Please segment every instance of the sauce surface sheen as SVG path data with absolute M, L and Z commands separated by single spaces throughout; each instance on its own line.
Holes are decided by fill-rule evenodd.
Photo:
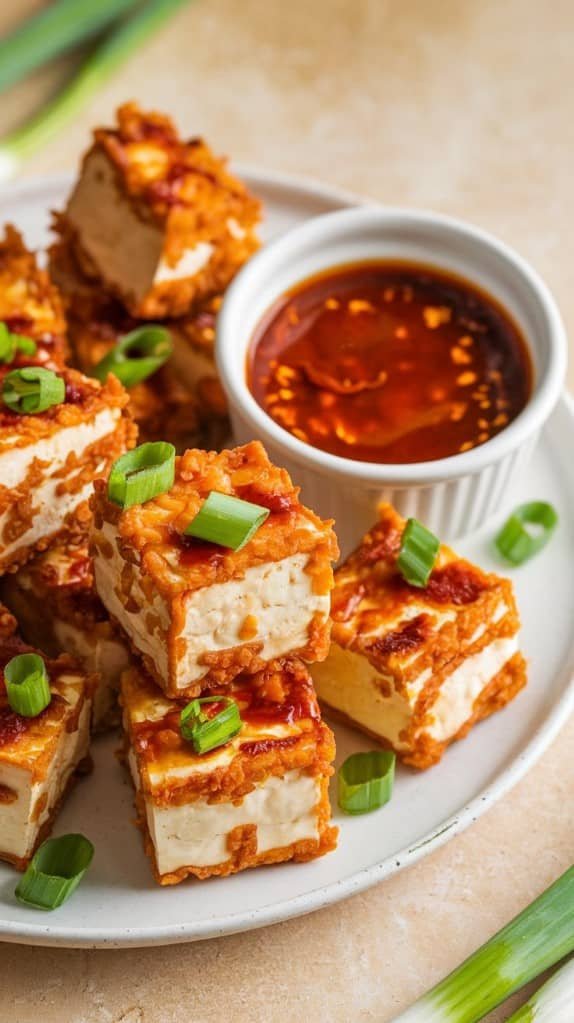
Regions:
M 522 410 L 530 397 L 532 376 L 529 353 L 521 333 L 505 310 L 495 300 L 467 281 L 430 267 L 398 262 L 369 262 L 338 268 L 309 279 L 277 301 L 255 331 L 248 358 L 248 385 L 257 402 L 279 425 L 303 441 L 333 454 L 361 461 L 398 464 L 437 460 L 480 445 L 505 428 Z

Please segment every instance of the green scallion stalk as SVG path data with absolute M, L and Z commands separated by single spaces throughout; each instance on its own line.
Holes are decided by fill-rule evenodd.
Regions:
M 440 547 L 440 542 L 437 537 L 415 518 L 408 518 L 401 540 L 401 545 L 397 561 L 398 570 L 409 584 L 423 589 L 427 584 L 436 560 Z
M 386 750 L 355 753 L 348 757 L 341 766 L 338 773 L 338 802 L 341 809 L 348 814 L 356 815 L 370 812 L 385 805 L 392 796 L 396 758 L 394 753 Z
M 476 1023 L 513 993 L 574 950 L 574 865 L 527 908 L 447 977 L 396 1019 L 392 1023 Z
M 537 991 L 531 996 L 529 1000 L 508 1019 L 507 1023 L 571 1023 L 574 1018 L 574 959 L 571 959 L 559 970 Z
M 246 545 L 270 514 L 269 510 L 259 505 L 216 491 L 211 491 L 195 517 L 185 529 L 185 534 L 192 537 L 237 551 Z
M 135 0 L 58 0 L 29 18 L 11 33 L 0 40 L 0 91 L 4 90 L 50 60 L 80 44 L 100 32 L 134 5 Z
M 170 490 L 174 484 L 176 448 L 168 442 L 147 442 L 127 452 L 115 461 L 111 468 L 108 483 L 108 498 L 125 509 L 137 504 L 142 504 Z
M 153 36 L 174 12 L 184 4 L 185 0 L 147 0 L 132 17 L 128 18 L 99 45 L 67 87 L 37 115 L 20 128 L 7 136 L 0 143 L 0 182 L 9 180 L 17 173 L 21 164 L 39 148 L 54 137 L 57 131 L 80 110 L 90 97 L 100 90 L 107 78 L 111 77 L 121 65 L 148 37 Z
M 180 731 L 183 738 L 191 743 L 196 753 L 200 755 L 224 745 L 240 732 L 242 725 L 238 704 L 231 698 L 219 696 L 197 698 L 192 701 L 180 712 Z M 221 704 L 221 710 L 212 715 L 202 709 L 205 705 Z
M 4 679 L 9 706 L 14 712 L 25 717 L 37 717 L 50 703 L 52 698 L 46 666 L 41 656 L 32 652 L 15 655 L 6 665 L 4 671 Z
M 170 331 L 161 325 L 145 324 L 122 337 L 107 354 L 92 368 L 91 375 L 104 382 L 108 374 L 113 373 L 128 389 L 148 378 L 164 365 L 173 352 L 173 344 Z
M 68 834 L 46 840 L 36 851 L 15 890 L 15 894 L 19 901 L 36 909 L 49 910 L 56 909 L 72 895 L 92 862 L 94 851 L 92 843 L 82 834 Z

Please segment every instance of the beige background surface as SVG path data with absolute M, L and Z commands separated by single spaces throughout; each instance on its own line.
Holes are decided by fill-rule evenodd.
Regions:
M 30 175 L 74 167 L 92 124 L 108 120 L 116 103 L 131 97 L 174 113 L 185 132 L 204 132 L 217 149 L 268 167 L 312 175 L 389 202 L 432 207 L 469 218 L 513 244 L 536 265 L 556 292 L 571 332 L 574 328 L 574 189 L 573 185 L 574 7 L 569 0 L 504 0 L 225 0 L 197 0 L 179 14 L 170 26 L 133 60 L 72 125 L 24 169 Z M 0 1023 L 210 1023 L 230 1016 L 235 1021 L 386 1021 L 442 976 L 562 872 L 573 860 L 574 725 L 572 721 L 532 773 L 478 824 L 432 857 L 367 893 L 314 915 L 261 931 L 197 945 L 127 952 L 56 951 L 0 945 Z M 2 99 L 0 127 L 4 131 L 55 89 L 74 64 L 63 61 Z M 0 28 L 4 29 L 41 4 L 30 0 L 5 0 L 0 7 Z M 508 1008 L 489 1017 L 491 1023 L 507 1018 Z

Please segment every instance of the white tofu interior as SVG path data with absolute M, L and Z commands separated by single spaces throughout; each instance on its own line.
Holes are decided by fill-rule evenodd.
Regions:
M 161 874 L 173 872 L 183 867 L 212 867 L 224 863 L 229 859 L 228 836 L 235 827 L 252 824 L 257 826 L 257 852 L 261 854 L 277 848 L 283 848 L 295 842 L 319 837 L 316 808 L 320 798 L 319 780 L 296 769 L 286 773 L 282 778 L 271 776 L 244 797 L 240 803 L 223 802 L 209 803 L 205 800 L 169 807 L 159 807 L 147 796 L 145 800 L 147 823 L 155 851 L 158 869 Z M 134 756 L 130 754 L 130 764 L 135 785 L 139 787 L 139 779 Z
M 35 783 L 29 771 L 20 766 L 0 762 L 0 784 L 17 793 L 17 798 L 11 802 L 0 802 L 0 853 L 19 858 L 30 856 L 40 829 L 49 818 L 62 796 L 74 770 L 88 753 L 91 702 L 86 700 L 80 713 L 77 728 L 69 733 L 63 725 L 58 743 L 44 779 Z M 66 698 L 74 706 L 80 698 L 81 688 L 71 685 L 66 693 Z M 38 815 L 37 808 L 39 804 L 43 807 Z
M 33 491 L 33 505 L 36 510 L 28 530 L 10 543 L 4 544 L 0 541 L 0 559 L 9 557 L 20 548 L 32 544 L 61 530 L 63 519 L 92 494 L 92 482 L 76 493 L 57 493 L 57 489 L 62 482 L 61 471 L 70 453 L 74 452 L 80 457 L 85 449 L 114 431 L 121 414 L 120 409 L 103 409 L 91 421 L 64 428 L 52 436 L 23 447 L 8 448 L 0 457 L 0 484 L 12 490 L 22 484 L 35 461 L 46 463 L 46 477 Z M 0 538 L 11 515 L 12 504 L 0 516 Z
M 60 650 L 80 659 L 88 673 L 96 673 L 100 676 L 93 700 L 93 727 L 97 729 L 103 726 L 117 701 L 117 692 L 122 671 L 128 667 L 130 658 L 127 646 L 116 638 L 94 637 L 74 624 L 60 619 L 54 619 L 53 626 L 54 636 Z
M 178 639 L 181 652 L 176 668 L 176 688 L 183 689 L 206 675 L 209 668 L 200 662 L 203 654 L 234 648 L 249 642 L 259 642 L 263 644 L 260 656 L 268 661 L 302 648 L 307 644 L 309 626 L 316 612 L 326 618 L 329 614 L 330 596 L 313 594 L 311 575 L 304 571 L 309 558 L 308 554 L 297 554 L 284 559 L 248 569 L 243 578 L 194 590 L 187 596 L 185 606 L 185 626 Z M 151 609 L 158 615 L 164 628 L 169 627 L 169 611 L 163 599 L 156 593 L 152 609 L 138 584 L 131 588 L 130 597 L 141 604 L 141 612 L 130 612 L 125 609 L 115 590 L 124 563 L 116 547 L 113 530 L 106 523 L 103 534 L 113 547 L 113 557 L 108 559 L 97 553 L 94 561 L 96 586 L 101 599 L 113 616 L 125 630 L 136 647 L 152 659 L 159 676 L 168 681 L 167 646 L 147 631 L 144 613 Z M 249 640 L 242 639 L 240 634 L 247 615 L 257 618 L 257 634 Z
M 386 697 L 380 690 L 384 682 L 393 684 L 391 678 L 381 675 L 365 656 L 344 649 L 333 642 L 328 658 L 323 662 L 312 665 L 311 672 L 319 699 L 344 714 L 360 726 L 388 741 L 398 750 L 408 748 L 399 736 L 410 724 L 420 692 L 431 676 L 431 669 L 427 669 L 409 685 L 407 694 L 395 691 Z M 437 741 L 446 741 L 455 735 L 472 714 L 474 703 L 484 689 L 518 650 L 518 636 L 495 640 L 477 653 L 465 659 L 451 674 L 446 676 L 429 711 L 432 721 L 421 730 Z
M 80 241 L 81 246 L 93 263 L 100 277 L 139 302 L 154 285 L 163 281 L 193 278 L 208 264 L 215 249 L 211 243 L 203 241 L 184 251 L 179 261 L 171 267 L 162 258 L 164 235 L 161 227 L 150 221 L 144 221 L 137 215 L 128 199 L 119 186 L 114 166 L 102 150 L 94 150 L 85 161 L 81 177 L 69 201 L 66 214 Z

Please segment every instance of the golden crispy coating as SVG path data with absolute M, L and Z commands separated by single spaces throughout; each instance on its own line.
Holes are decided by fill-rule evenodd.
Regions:
M 46 271 L 39 268 L 34 254 L 25 247 L 21 234 L 11 225 L 6 225 L 4 237 L 0 242 L 0 322 L 4 322 L 12 332 L 32 338 L 38 346 L 37 356 L 33 361 L 55 368 L 62 365 L 66 354 L 65 332 L 66 327 L 62 302 Z
M 126 410 L 127 394 L 117 379 L 111 375 L 104 385 L 73 370 L 58 370 L 66 385 L 65 401 L 36 415 L 21 415 L 4 405 L 0 406 L 0 457 L 9 470 L 15 463 L 16 452 L 22 459 L 22 466 L 5 485 L 6 475 L 0 474 L 0 573 L 15 569 L 26 562 L 34 550 L 44 550 L 56 536 L 67 537 L 71 542 L 85 536 L 90 517 L 85 490 L 99 474 L 106 474 L 114 460 L 135 442 L 135 427 Z M 60 436 L 68 437 L 75 429 L 79 437 L 70 451 L 69 439 L 66 456 L 57 454 Z M 44 507 L 46 500 L 40 488 L 49 481 L 51 487 L 50 508 Z M 95 431 L 91 443 L 83 439 L 83 429 Z M 61 514 L 58 519 L 53 510 L 61 499 Z M 9 367 L 3 366 L 0 370 L 0 385 Z M 105 425 L 98 425 L 104 415 Z M 46 528 L 40 528 L 45 519 Z
M 182 738 L 179 727 L 179 715 L 186 702 L 165 700 L 142 671 L 132 668 L 123 674 L 121 688 L 127 749 L 135 759 L 139 781 L 137 797 L 138 821 L 157 881 L 161 884 L 176 884 L 190 874 L 200 878 L 216 875 L 222 876 L 253 866 L 293 859 L 299 861 L 315 858 L 336 847 L 336 830 L 330 826 L 328 784 L 335 752 L 334 738 L 329 728 L 322 722 L 315 694 L 307 670 L 299 660 L 289 659 L 269 666 L 257 675 L 236 679 L 231 686 L 213 691 L 213 695 L 229 696 L 239 704 L 242 721 L 241 732 L 226 745 L 201 756 Z M 234 828 L 227 837 L 228 859 L 214 866 L 204 867 L 191 864 L 171 873 L 160 873 L 146 821 L 145 800 L 160 808 L 191 805 L 200 799 L 214 806 L 225 803 L 240 804 L 244 797 L 271 777 L 283 778 L 290 771 L 299 771 L 317 779 L 320 795 L 316 806 L 317 838 L 295 842 L 258 854 L 256 824 Z M 214 703 L 212 710 L 217 713 L 219 705 Z
M 32 786 L 46 781 L 49 772 L 54 769 L 54 762 L 64 734 L 77 731 L 87 703 L 91 703 L 98 676 L 81 674 L 77 662 L 65 655 L 52 660 L 44 656 L 53 700 L 38 717 L 23 717 L 12 710 L 8 702 L 4 680 L 4 669 L 9 660 L 19 654 L 32 652 L 33 648 L 23 642 L 16 631 L 12 629 L 11 617 L 0 605 L 0 776 L 8 777 L 7 772 L 15 768 L 29 779 Z M 67 791 L 78 772 L 83 773 L 90 768 L 89 760 L 84 757 L 75 763 L 69 779 L 36 835 L 33 847 L 24 858 L 5 851 L 2 840 L 2 807 L 19 798 L 18 793 L 7 784 L 0 784 L 0 859 L 5 859 L 21 871 L 25 868 L 34 851 L 48 834 Z M 46 796 L 36 802 L 33 811 L 37 819 L 44 813 Z
M 527 681 L 525 660 L 517 651 L 518 615 L 511 581 L 482 571 L 442 544 L 426 587 L 409 586 L 398 570 L 397 563 L 405 522 L 388 503 L 379 508 L 379 520 L 336 572 L 332 604 L 332 646 L 327 660 L 311 669 L 321 701 L 336 718 L 352 723 L 395 750 L 405 763 L 424 769 L 439 761 L 449 743 L 464 736 L 474 723 L 511 700 Z
M 77 208 L 76 197 L 72 196 L 67 221 L 73 232 L 74 244 L 84 272 L 103 279 L 108 287 L 116 292 L 133 315 L 149 319 L 186 314 L 198 299 L 223 291 L 235 273 L 259 245 L 254 231 L 260 217 L 260 204 L 237 178 L 228 172 L 225 162 L 215 156 L 203 140 L 196 138 L 186 141 L 180 139 L 171 120 L 158 113 L 143 113 L 134 102 L 119 107 L 117 128 L 113 129 L 99 128 L 94 133 L 94 144 L 84 158 L 84 174 L 94 153 L 101 154 L 113 168 L 118 196 L 129 205 L 141 222 L 156 227 L 162 235 L 161 262 L 169 270 L 174 268 L 187 252 L 201 245 L 211 246 L 213 250 L 206 266 L 188 276 L 171 277 L 167 274 L 153 282 L 147 293 L 141 296 L 126 292 L 107 276 L 104 266 L 96 266 L 78 229 L 72 225 Z
M 391 675 L 400 690 L 424 668 L 432 667 L 435 672 L 472 637 L 480 623 L 489 621 L 499 606 L 505 606 L 504 625 L 516 630 L 518 621 L 512 586 L 509 580 L 485 572 L 461 558 L 445 545 L 441 546 L 427 586 L 422 588 L 409 585 L 399 573 L 396 564 L 405 522 L 389 504 L 382 504 L 379 509 L 379 520 L 365 536 L 359 546 L 336 571 L 332 602 L 333 640 L 342 647 L 363 655 L 382 673 Z
M 225 399 L 216 375 L 213 353 L 215 312 L 221 299 L 217 297 L 206 301 L 187 317 L 176 321 L 166 321 L 164 325 L 171 331 L 176 351 L 167 364 L 147 380 L 129 389 L 130 411 L 138 427 L 140 441 L 169 440 L 179 452 L 193 446 L 220 445 L 230 430 Z M 69 328 L 69 340 L 75 365 L 84 373 L 90 374 L 94 367 L 125 334 L 142 325 L 142 321 L 131 316 L 114 297 L 106 293 L 102 286 L 83 274 L 73 253 L 69 233 L 61 216 L 55 216 L 54 229 L 58 236 L 50 251 L 50 272 L 65 298 Z M 196 352 L 200 353 L 202 361 L 198 371 Z M 191 361 L 194 372 L 191 379 L 188 370 Z M 186 358 L 185 348 L 189 348 L 190 357 Z
M 107 486 L 104 480 L 97 481 L 92 505 L 95 516 L 95 530 L 100 531 L 105 521 L 113 525 L 127 562 L 136 554 L 143 570 L 162 594 L 170 596 L 243 576 L 248 568 L 287 557 L 296 552 L 314 553 L 313 563 L 306 569 L 314 578 L 314 592 L 328 593 L 332 586 L 331 560 L 337 558 L 338 550 L 332 521 L 323 521 L 298 501 L 299 488 L 293 485 L 287 471 L 273 465 L 260 442 L 253 442 L 221 453 L 190 449 L 176 460 L 175 483 L 170 491 L 144 504 L 121 510 L 107 499 Z M 253 502 L 269 509 L 271 514 L 244 548 L 238 551 L 206 545 L 182 534 L 212 490 Z M 105 555 L 101 539 L 95 541 Z

